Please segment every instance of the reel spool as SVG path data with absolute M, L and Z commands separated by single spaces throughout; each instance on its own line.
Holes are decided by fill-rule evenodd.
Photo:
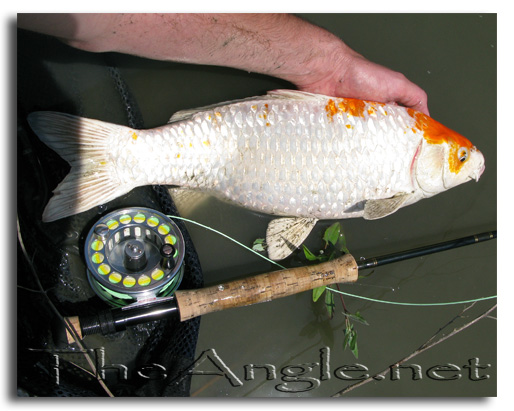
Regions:
M 172 294 L 179 287 L 184 271 L 183 263 L 185 252 L 183 237 L 177 225 L 165 215 L 155 210 L 141 207 L 134 207 L 114 211 L 101 218 L 89 231 L 85 245 L 85 257 L 88 270 L 88 279 L 93 290 L 104 300 L 112 306 L 121 307 L 136 302 L 144 302 Z

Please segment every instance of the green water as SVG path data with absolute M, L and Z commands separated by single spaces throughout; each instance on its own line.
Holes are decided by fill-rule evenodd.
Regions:
M 302 16 L 339 36 L 351 47 L 369 59 L 401 72 L 427 92 L 431 116 L 468 138 L 485 154 L 486 170 L 478 183 L 471 182 L 401 210 L 390 217 L 375 221 L 358 219 L 342 222 L 349 249 L 356 258 L 379 255 L 495 229 L 497 224 L 496 125 L 496 16 L 488 14 L 400 14 L 317 14 Z M 268 303 L 210 314 L 202 318 L 197 353 L 199 359 L 216 352 L 215 361 L 207 360 L 195 369 L 191 391 L 193 396 L 268 397 L 329 397 L 365 375 L 374 375 L 413 352 L 466 306 L 416 307 L 388 305 L 345 297 L 344 302 L 350 312 L 359 312 L 370 325 L 354 324 L 358 334 L 359 359 L 343 348 L 344 318 L 338 296 L 334 319 L 328 320 L 322 302 L 312 303 L 311 293 L 307 292 Z M 486 319 L 408 361 L 396 380 L 388 376 L 354 389 L 347 396 L 496 396 L 496 319 Z M 496 240 L 380 268 L 371 275 L 340 289 L 377 299 L 421 303 L 465 300 L 496 294 Z M 263 93 L 270 89 L 289 87 L 284 81 L 230 69 L 163 63 L 116 55 L 114 60 L 135 96 L 147 127 L 163 125 L 175 111 Z M 227 240 L 190 224 L 189 229 L 201 261 L 206 285 L 276 269 L 272 265 Z M 211 198 L 191 209 L 182 210 L 183 216 L 210 226 L 248 245 L 264 234 L 271 217 L 249 212 Z M 67 74 L 73 65 L 81 77 L 80 100 L 86 115 L 115 122 L 123 120 L 123 113 L 107 104 L 109 97 L 94 61 L 68 62 L 53 59 L 50 64 L 66 93 L 74 93 L 67 85 L 76 81 Z M 322 233 L 331 222 L 321 222 L 308 239 L 309 248 L 319 247 Z M 495 300 L 478 303 L 466 313 L 468 320 L 481 313 L 493 304 Z M 225 375 L 199 375 L 202 371 L 223 374 L 213 364 L 219 360 L 225 364 Z M 475 357 L 482 368 L 469 368 Z M 464 323 L 458 319 L 445 333 Z M 276 372 L 267 375 L 261 365 Z

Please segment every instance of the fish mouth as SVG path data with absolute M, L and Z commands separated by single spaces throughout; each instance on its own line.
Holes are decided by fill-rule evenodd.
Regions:
M 475 179 L 477 183 L 479 180 L 479 179 L 485 170 L 485 164 L 482 164 L 481 168 L 476 172 L 475 173 L 472 177 L 474 179 Z
M 480 151 L 476 150 L 478 155 L 480 156 L 480 160 L 479 166 L 475 171 L 470 177 L 470 179 L 475 179 L 477 183 L 479 180 L 479 179 L 485 170 L 485 159 L 483 155 Z

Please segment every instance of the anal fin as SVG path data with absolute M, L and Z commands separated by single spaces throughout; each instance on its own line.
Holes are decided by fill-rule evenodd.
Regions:
M 301 245 L 310 233 L 318 220 L 315 218 L 291 218 L 287 217 L 273 220 L 269 223 L 266 234 L 266 239 L 268 254 L 269 258 L 273 260 L 281 260 L 287 257 L 297 248 Z

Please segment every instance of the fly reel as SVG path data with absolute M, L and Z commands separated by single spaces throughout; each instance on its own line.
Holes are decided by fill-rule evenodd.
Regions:
M 185 252 L 183 237 L 177 225 L 165 215 L 155 210 L 141 207 L 134 207 L 114 211 L 101 218 L 89 231 L 85 245 L 85 257 L 88 270 L 88 279 L 91 286 L 98 296 L 113 306 L 122 307 L 135 302 L 145 302 L 170 295 L 179 287 L 184 271 L 183 263 Z

